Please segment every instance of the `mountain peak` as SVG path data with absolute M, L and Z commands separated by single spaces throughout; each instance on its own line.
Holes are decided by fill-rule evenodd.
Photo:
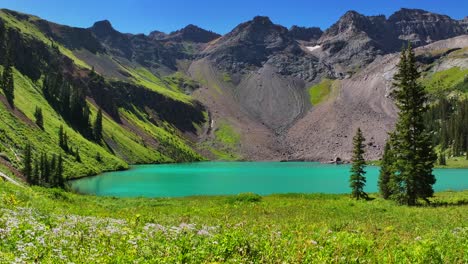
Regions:
M 255 16 L 252 21 L 252 23 L 267 25 L 273 25 L 273 24 L 269 17 L 265 16 Z
M 156 40 L 160 40 L 165 39 L 168 35 L 166 33 L 156 30 L 155 30 L 151 32 L 150 31 L 149 38 Z
M 103 21 L 99 21 L 95 22 L 91 28 L 91 29 L 96 35 L 101 36 L 108 35 L 113 33 L 117 31 L 115 30 L 110 22 L 111 21 L 105 20 L 101 20 Z
M 392 22 L 405 21 L 409 21 L 430 20 L 437 20 L 439 19 L 450 20 L 451 18 L 445 15 L 442 15 L 424 10 L 420 9 L 413 9 L 403 8 L 391 15 L 388 20 Z
M 98 21 L 94 23 L 93 28 L 98 28 L 109 29 L 113 29 L 113 27 L 110 21 L 108 20 L 100 20 L 102 21 Z
M 211 41 L 220 37 L 220 35 L 211 31 L 209 31 L 192 24 L 190 24 L 185 27 L 181 29 L 171 33 L 165 37 L 161 38 L 164 40 L 173 41 L 186 41 L 198 43 L 207 43 Z M 157 34 L 160 35 L 162 34 Z

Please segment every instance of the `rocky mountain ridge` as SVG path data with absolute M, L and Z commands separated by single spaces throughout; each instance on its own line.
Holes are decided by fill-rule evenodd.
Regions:
M 117 32 L 107 20 L 97 22 L 91 27 L 86 29 L 64 26 L 12 11 L 2 10 L 18 19 L 35 25 L 47 37 L 69 49 L 76 58 L 95 68 L 96 72 L 109 79 L 142 85 L 164 96 L 159 101 L 165 97 L 186 103 L 193 99 L 196 103 L 206 107 L 209 126 L 207 130 L 200 127 L 195 135 L 190 135 L 190 141 L 199 145 L 198 151 L 210 158 L 219 158 L 219 151 L 235 153 L 234 157 L 251 160 L 278 159 L 328 160 L 337 156 L 346 158 L 349 153 L 347 142 L 355 126 L 349 122 L 360 123 L 372 137 L 372 150 L 369 157 L 375 159 L 379 157 L 386 134 L 393 124 L 395 112 L 392 102 L 387 96 L 389 83 L 365 76 L 374 64 L 382 63 L 394 67 L 395 60 L 385 60 L 400 49 L 402 45 L 409 42 L 415 47 L 430 46 L 428 58 L 432 62 L 444 60 L 445 56 L 432 56 L 441 45 L 427 45 L 450 39 L 457 39 L 454 49 L 463 49 L 466 44 L 463 35 L 468 34 L 468 19 L 456 20 L 447 16 L 416 9 L 402 9 L 387 18 L 383 15 L 366 16 L 354 11 L 347 12 L 331 27 L 323 31 L 319 28 L 294 26 L 289 29 L 273 23 L 268 17 L 259 16 L 241 24 L 223 36 L 192 25 L 168 34 L 156 30 L 148 34 L 128 34 Z M 228 128 L 234 135 L 237 140 L 225 142 L 218 137 L 217 131 Z M 178 115 L 179 109 L 166 109 L 169 115 Z M 375 72 L 388 78 L 392 75 L 386 70 Z M 464 66 L 463 58 L 451 63 L 458 66 Z M 169 103 L 164 105 L 170 108 L 178 104 Z M 107 89 L 104 93 L 113 93 Z

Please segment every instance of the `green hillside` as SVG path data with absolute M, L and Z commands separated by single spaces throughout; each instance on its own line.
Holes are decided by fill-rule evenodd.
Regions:
M 2 142 L 0 146 L 1 156 L 19 170 L 23 167 L 23 153 L 27 144 L 31 144 L 34 158 L 39 157 L 43 152 L 49 156 L 62 154 L 64 159 L 64 177 L 77 177 L 97 174 L 104 171 L 126 169 L 129 164 L 178 162 L 204 159 L 192 148 L 194 144 L 185 135 L 197 132 L 194 126 L 201 127 L 205 123 L 203 108 L 195 104 L 189 96 L 183 93 L 182 89 L 174 89 L 144 68 L 128 69 L 124 68 L 131 78 L 127 81 L 100 78 L 96 78 L 91 66 L 74 55 L 73 51 L 58 43 L 53 41 L 38 28 L 39 18 L 31 16 L 22 16 L 2 10 L 0 14 L 0 23 L 5 35 L 1 42 L 0 54 L 11 56 L 13 64 L 14 94 L 14 106 L 8 105 L 4 92 L 0 90 L 0 138 Z M 45 78 L 57 76 L 69 83 L 73 89 L 86 94 L 86 105 L 83 109 L 89 120 L 89 126 L 92 126 L 99 108 L 104 109 L 103 126 L 103 141 L 97 141 L 84 132 L 86 128 L 77 127 L 74 119 L 71 119 L 46 96 L 45 87 Z M 59 146 L 59 127 L 63 127 L 68 137 L 68 143 L 73 151 L 68 153 Z M 44 121 L 44 130 L 36 125 L 34 114 L 37 108 L 41 108 Z M 31 53 L 21 53 L 23 48 L 37 50 Z M 171 107 L 181 109 L 181 114 L 172 112 Z M 1 73 L 5 66 L 0 66 Z M 78 159 L 75 152 L 80 153 Z

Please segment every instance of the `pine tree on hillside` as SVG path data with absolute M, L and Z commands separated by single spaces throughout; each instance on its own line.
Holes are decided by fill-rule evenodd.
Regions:
M 67 154 L 70 150 L 68 144 L 68 137 L 65 131 L 64 130 L 63 126 L 61 125 L 59 129 L 58 136 L 59 134 L 59 145 Z
M 445 150 L 441 150 L 440 154 L 439 155 L 439 165 L 443 166 L 447 165 L 446 163 L 446 159 Z
M 364 191 L 364 187 L 366 182 L 365 173 L 365 167 L 366 163 L 365 162 L 364 155 L 365 151 L 364 150 L 365 146 L 364 143 L 365 139 L 360 128 L 358 128 L 357 132 L 353 140 L 353 152 L 351 172 L 350 181 L 350 186 L 352 190 L 351 196 L 357 200 L 362 199 L 367 199 L 368 197 Z
M 35 158 L 34 163 L 32 175 L 32 184 L 35 185 L 39 185 L 41 181 L 40 170 L 40 161 L 36 156 L 36 160 Z
M 100 107 L 99 109 L 95 120 L 93 130 L 94 128 L 94 136 L 96 141 L 99 142 L 101 141 L 103 136 L 102 133 L 103 129 L 102 120 L 103 116 L 102 115 L 102 110 Z
M 388 199 L 389 198 L 391 194 L 390 181 L 394 174 L 395 173 L 394 168 L 394 155 L 392 152 L 392 146 L 391 144 L 392 136 L 390 136 L 385 146 L 380 171 L 378 183 L 380 193 L 384 199 Z
M 2 77 L 1 83 L 2 89 L 8 102 L 13 109 L 14 107 L 14 80 L 13 75 L 12 62 L 11 53 L 9 49 L 7 48 L 5 56 L 5 62 Z
M 82 162 L 81 157 L 79 153 L 79 149 L 77 149 L 75 153 L 75 161 L 81 163 Z
M 24 153 L 24 157 L 23 161 L 24 165 L 23 167 L 23 171 L 22 171 L 27 180 L 28 183 L 32 184 L 34 180 L 33 179 L 33 174 L 32 161 L 33 163 L 32 156 L 32 150 L 31 145 L 32 144 L 28 143 L 25 148 Z
M 433 190 L 432 186 L 435 182 L 435 178 L 432 172 L 433 167 L 437 157 L 433 149 L 431 134 L 426 130 L 423 115 L 427 110 L 427 94 L 424 88 L 418 81 L 420 74 L 417 69 L 415 57 L 411 45 L 408 48 L 403 50 L 401 54 L 401 60 L 398 66 L 398 71 L 394 78 L 395 82 L 394 84 L 397 88 L 394 93 L 399 113 L 395 130 L 393 134 L 392 147 L 392 153 L 394 153 L 394 164 L 395 174 L 391 180 L 392 198 L 403 204 L 411 205 L 415 205 L 418 198 L 426 200 L 433 195 Z
M 56 186 L 62 188 L 66 187 L 65 186 L 65 182 L 63 176 L 63 159 L 62 154 L 60 154 L 57 161 L 57 167 L 55 171 L 55 178 Z
M 43 130 L 44 128 L 44 124 L 42 110 L 41 108 L 36 106 L 35 112 L 34 115 L 36 120 L 35 122 L 37 126 Z
M 4 24 L 1 20 L 0 23 L 0 64 L 4 65 L 5 63 L 5 61 L 4 61 L 7 48 L 7 40 L 6 29 Z

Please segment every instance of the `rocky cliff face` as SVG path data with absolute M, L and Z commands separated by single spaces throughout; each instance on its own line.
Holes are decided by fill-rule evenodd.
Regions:
M 203 52 L 202 56 L 207 56 L 221 67 L 228 71 L 235 72 L 241 72 L 251 66 L 261 67 L 271 55 L 283 52 L 287 50 L 295 52 L 300 52 L 296 43 L 290 36 L 286 28 L 272 23 L 268 17 L 256 17 L 252 20 L 241 24 L 228 34 L 222 37 L 214 44 L 210 46 Z
M 399 40 L 412 42 L 411 43 L 416 46 L 425 45 L 436 41 L 453 37 L 468 33 L 460 21 L 455 20 L 445 15 L 440 15 L 417 9 L 402 9 L 389 17 L 387 23 L 389 23 L 398 36 Z
M 318 40 L 324 32 L 319 28 L 317 27 L 311 27 L 309 28 L 305 27 L 293 26 L 289 29 L 289 33 L 293 39 L 300 40 L 310 42 L 314 42 Z

